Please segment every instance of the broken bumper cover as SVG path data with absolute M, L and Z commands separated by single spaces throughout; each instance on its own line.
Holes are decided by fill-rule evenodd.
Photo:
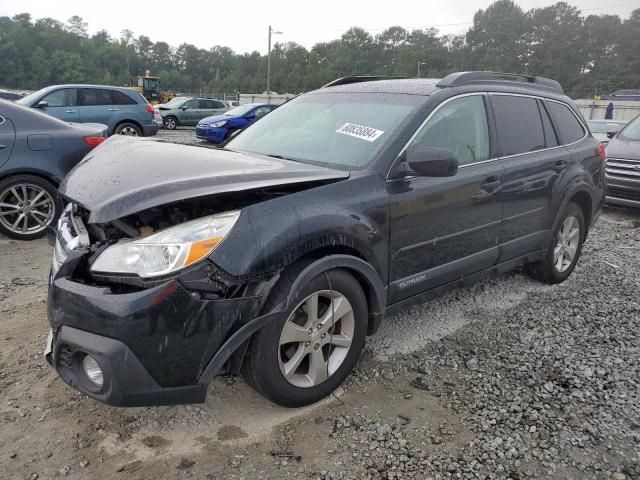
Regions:
M 263 322 L 265 317 L 256 318 L 260 303 L 257 297 L 209 300 L 195 296 L 175 280 L 156 287 L 131 293 L 117 294 L 107 288 L 83 285 L 64 278 L 56 278 L 50 286 L 48 311 L 49 319 L 53 332 L 53 349 L 48 359 L 66 383 L 95 399 L 107 404 L 121 406 L 161 405 L 204 402 L 207 386 L 238 346 L 242 345 Z M 91 382 L 82 369 L 82 360 L 87 353 L 96 360 L 103 372 L 104 384 L 101 388 Z

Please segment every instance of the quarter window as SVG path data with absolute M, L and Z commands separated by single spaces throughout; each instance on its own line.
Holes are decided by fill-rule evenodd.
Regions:
M 440 148 L 449 150 L 456 154 L 460 165 L 475 163 L 489 159 L 489 137 L 486 113 L 483 97 L 479 95 L 474 95 L 459 98 L 449 101 L 440 108 L 420 131 L 409 146 L 409 151 L 419 148 Z
M 555 120 L 558 127 L 561 138 L 563 144 L 568 144 L 573 143 L 583 138 L 585 134 L 583 127 L 569 107 L 563 104 L 555 102 L 547 102 L 551 114 Z
M 491 100 L 494 111 L 500 155 L 505 156 L 527 153 L 546 148 L 546 144 L 543 125 L 536 99 L 532 98 L 506 95 L 492 95 Z
M 542 119 L 545 139 L 547 148 L 554 147 L 559 145 L 558 140 L 548 113 L 542 101 L 538 101 L 540 112 Z

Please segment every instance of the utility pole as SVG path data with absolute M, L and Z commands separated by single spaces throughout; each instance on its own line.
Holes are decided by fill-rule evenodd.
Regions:
M 278 31 L 274 31 L 269 24 L 268 31 L 268 44 L 267 67 L 267 92 L 268 97 L 269 99 L 271 90 L 270 79 L 271 67 L 270 63 L 271 41 L 272 34 L 282 34 L 283 32 Z

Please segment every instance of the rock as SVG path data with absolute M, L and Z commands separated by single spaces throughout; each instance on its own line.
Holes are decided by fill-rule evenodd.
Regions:
M 479 370 L 480 366 L 479 365 L 479 361 L 477 356 L 471 356 L 466 360 L 465 364 L 467 368 L 471 371 L 475 371 Z
M 186 459 L 182 458 L 180 462 L 176 467 L 176 469 L 181 470 L 186 470 L 194 466 L 196 462 Z
M 66 476 L 69 474 L 70 470 L 70 466 L 68 466 L 66 465 L 59 469 L 59 474 L 62 476 Z
M 612 480 L 626 480 L 626 475 L 620 472 L 613 473 Z

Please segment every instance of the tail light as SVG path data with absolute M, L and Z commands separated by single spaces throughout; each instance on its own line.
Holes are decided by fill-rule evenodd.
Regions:
M 105 138 L 101 136 L 88 136 L 83 138 L 84 142 L 92 148 L 92 149 L 96 147 L 106 140 L 105 139 Z
M 600 158 L 603 162 L 605 162 L 607 158 L 605 144 L 601 143 L 600 143 L 596 149 L 596 153 Z
M 151 113 L 153 116 L 154 112 L 154 107 L 150 104 L 146 104 L 145 108 L 147 112 Z

